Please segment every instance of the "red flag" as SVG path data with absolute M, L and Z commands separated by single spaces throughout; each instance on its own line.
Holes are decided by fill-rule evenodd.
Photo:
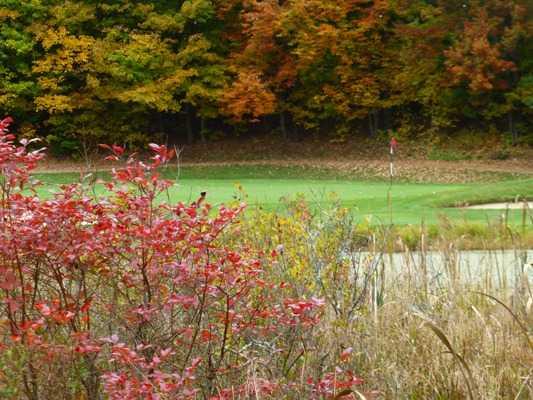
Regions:
M 392 150 L 396 150 L 396 149 L 398 145 L 398 143 L 395 137 L 392 137 L 390 142 L 390 146 Z

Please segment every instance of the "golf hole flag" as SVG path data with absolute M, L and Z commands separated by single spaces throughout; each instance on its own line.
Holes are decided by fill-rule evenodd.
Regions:
M 393 138 L 392 136 L 390 143 L 390 172 L 391 180 L 394 175 L 394 164 L 393 166 L 394 160 L 394 156 L 398 143 L 394 136 Z

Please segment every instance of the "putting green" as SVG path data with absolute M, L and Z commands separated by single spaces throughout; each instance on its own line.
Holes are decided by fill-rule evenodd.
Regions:
M 523 210 L 476 210 L 459 208 L 454 205 L 467 203 L 472 204 L 496 201 L 509 201 L 517 197 L 524 198 L 533 198 L 533 179 L 511 180 L 493 183 L 473 184 L 446 184 L 394 183 L 391 188 L 388 182 L 331 179 L 331 175 L 322 175 L 315 173 L 292 173 L 283 169 L 259 168 L 252 170 L 236 170 L 229 167 L 210 170 L 204 167 L 198 170 L 192 169 L 181 170 L 179 180 L 174 172 L 166 172 L 167 177 L 176 179 L 176 185 L 169 190 L 168 199 L 172 202 L 196 200 L 201 192 L 206 191 L 208 201 L 215 206 L 242 198 L 242 191 L 246 194 L 245 200 L 251 207 L 258 206 L 268 210 L 278 210 L 282 211 L 285 207 L 283 199 L 293 199 L 302 194 L 312 205 L 314 210 L 327 209 L 335 199 L 359 216 L 372 218 L 372 223 L 388 223 L 392 220 L 396 224 L 417 224 L 423 220 L 427 223 L 437 222 L 441 214 L 454 219 L 464 219 L 472 221 L 484 221 L 488 219 L 499 218 L 504 214 L 510 223 L 521 223 L 523 216 Z M 47 196 L 56 191 L 59 184 L 73 182 L 79 179 L 79 175 L 70 173 L 55 174 L 49 173 L 36 176 L 45 184 L 39 189 L 40 194 Z M 97 186 L 94 192 L 98 195 L 103 193 L 103 188 Z M 525 220 L 532 224 L 531 209 Z M 389 189 L 391 196 L 391 209 L 387 200 Z
M 390 191 L 391 202 L 389 207 L 388 196 L 390 186 L 386 183 L 368 182 L 320 180 L 285 180 L 245 179 L 240 181 L 224 180 L 182 180 L 178 186 L 170 191 L 170 199 L 194 200 L 200 192 L 207 191 L 209 201 L 215 205 L 240 197 L 237 187 L 241 186 L 246 194 L 246 202 L 251 206 L 259 206 L 268 210 L 284 210 L 284 199 L 293 199 L 300 194 L 317 209 L 327 209 L 333 201 L 339 201 L 342 205 L 351 209 L 356 214 L 362 217 L 371 217 L 374 223 L 390 223 L 391 217 L 394 224 L 419 223 L 423 221 L 430 223 L 436 223 L 441 214 L 454 219 L 483 220 L 500 218 L 503 212 L 499 210 L 473 210 L 454 207 L 454 203 L 486 201 L 491 198 L 487 187 L 481 188 L 469 185 L 410 184 L 406 183 L 393 185 Z M 507 217 L 511 223 L 517 223 L 521 221 L 522 214 L 521 210 L 509 210 Z M 521 185 L 517 185 L 516 194 L 510 197 L 527 195 L 528 191 L 523 191 Z M 488 197 L 478 196 L 480 188 Z

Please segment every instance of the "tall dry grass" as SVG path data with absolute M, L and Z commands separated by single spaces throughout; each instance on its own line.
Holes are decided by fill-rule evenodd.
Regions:
M 269 270 L 272 278 L 289 282 L 299 295 L 325 297 L 327 304 L 327 312 L 318 328 L 322 332 L 314 346 L 322 351 L 321 360 L 296 360 L 294 369 L 303 375 L 336 363 L 344 350 L 351 348 L 350 366 L 366 381 L 361 391 L 367 398 L 400 399 L 533 399 L 533 265 L 533 254 L 519 236 L 510 237 L 505 249 L 495 250 L 492 242 L 484 249 L 479 247 L 479 261 L 464 262 L 465 254 L 458 250 L 460 237 L 452 238 L 444 231 L 429 252 L 424 227 L 418 230 L 417 249 L 414 254 L 395 231 L 383 226 L 380 236 L 371 232 L 365 237 L 357 220 L 341 208 L 311 212 L 303 200 L 288 206 L 287 214 L 250 213 L 239 228 L 238 239 L 257 249 L 276 249 L 277 255 Z

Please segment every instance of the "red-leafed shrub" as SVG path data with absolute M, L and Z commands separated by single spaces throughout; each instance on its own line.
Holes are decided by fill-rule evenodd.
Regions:
M 190 205 L 163 203 L 159 198 L 173 183 L 159 177 L 157 169 L 175 156 L 166 146 L 150 145 L 154 155 L 147 163 L 128 158 L 122 169 L 113 170 L 113 179 L 103 183 L 107 189 L 106 196 L 96 197 L 82 184 L 66 185 L 50 199 L 39 199 L 28 175 L 42 156 L 42 151 L 27 151 L 28 141 L 18 147 L 7 130 L 10 120 L 0 121 L 0 297 L 1 301 L 0 344 L 1 391 L 3 398 L 52 399 L 177 399 L 312 398 L 328 398 L 360 382 L 350 372 L 334 371 L 319 378 L 293 380 L 291 350 L 295 342 L 304 347 L 313 335 L 324 304 L 323 300 L 298 298 L 288 285 L 270 282 L 265 272 L 267 257 L 244 248 L 226 248 L 220 236 L 230 234 L 245 206 L 212 210 L 201 198 Z M 104 146 L 118 162 L 124 155 L 124 150 L 117 146 Z

